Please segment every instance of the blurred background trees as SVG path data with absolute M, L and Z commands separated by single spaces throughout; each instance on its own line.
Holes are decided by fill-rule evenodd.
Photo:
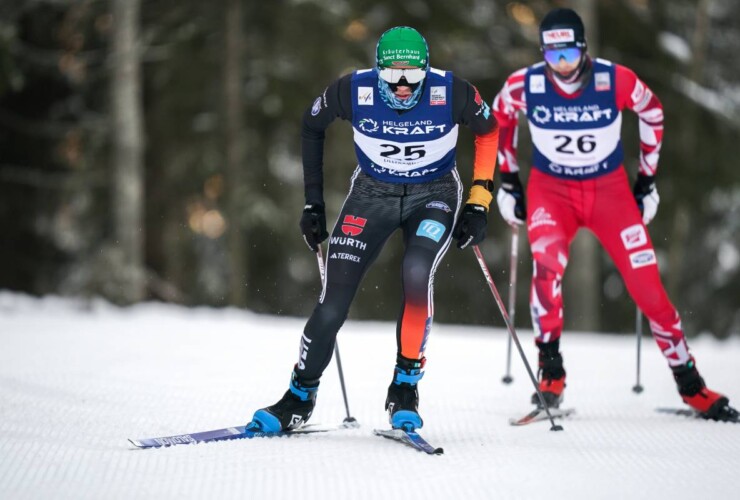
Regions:
M 542 16 L 553 6 L 572 6 L 583 13 L 593 54 L 632 67 L 658 95 L 666 108 L 666 129 L 658 181 L 662 201 L 657 219 L 650 226 L 666 284 L 690 335 L 707 330 L 720 337 L 740 333 L 740 177 L 736 165 L 740 124 L 740 5 L 734 0 L 427 1 L 339 0 L 213 0 L 0 0 L 0 287 L 29 293 L 101 296 L 125 305 L 144 299 L 213 306 L 235 305 L 270 314 L 307 315 L 315 303 L 320 285 L 314 257 L 305 247 L 296 225 L 303 205 L 300 153 L 301 113 L 332 80 L 355 69 L 372 66 L 376 38 L 389 27 L 408 24 L 420 30 L 430 44 L 432 66 L 450 70 L 474 83 L 489 102 L 512 71 L 540 60 L 536 28 Z M 632 332 L 636 312 L 612 263 L 584 233 L 565 279 L 566 328 Z M 452 248 L 435 277 L 437 321 L 501 324 L 472 254 Z M 399 307 L 400 238 L 394 237 L 363 283 L 350 315 L 354 318 L 393 319 Z M 329 220 L 335 217 L 344 198 L 355 163 L 350 125 L 336 122 L 326 136 L 325 178 Z M 493 209 L 484 251 L 502 293 L 508 288 L 509 231 Z M 530 327 L 527 301 L 531 259 L 523 240 L 520 246 L 517 324 Z M 623 137 L 630 176 L 636 173 L 638 145 L 637 120 L 626 112 Z M 461 129 L 458 163 L 463 179 L 469 179 L 473 137 Z M 526 180 L 530 147 L 527 128 L 521 127 L 520 158 Z

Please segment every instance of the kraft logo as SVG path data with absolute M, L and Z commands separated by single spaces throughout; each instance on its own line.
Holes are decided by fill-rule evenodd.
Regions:
M 446 229 L 444 225 L 437 221 L 426 219 L 420 223 L 416 233 L 417 236 L 422 236 L 431 239 L 436 242 L 439 242 L 444 233 Z
M 352 215 L 345 215 L 341 228 L 343 233 L 349 236 L 356 236 L 362 233 L 366 224 L 367 220 L 366 218 L 357 217 Z
M 358 124 L 359 127 L 362 131 L 370 133 L 375 132 L 379 129 L 378 123 L 376 121 L 369 118 L 365 118 L 360 120 Z
M 620 234 L 625 249 L 629 250 L 640 247 L 647 243 L 647 236 L 644 227 L 640 224 L 635 224 L 637 225 L 630 226 L 621 231 Z
M 551 117 L 551 113 L 549 109 L 543 106 L 536 106 L 532 112 L 532 118 L 539 123 L 544 124 L 550 121 Z

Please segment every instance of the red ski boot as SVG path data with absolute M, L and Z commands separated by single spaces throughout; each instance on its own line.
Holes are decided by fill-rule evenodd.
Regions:
M 559 351 L 559 339 L 549 343 L 537 343 L 539 350 L 539 368 L 538 372 L 539 378 L 539 388 L 548 407 L 551 408 L 558 408 L 563 399 L 563 394 L 565 386 L 566 373 L 563 367 L 563 358 Z M 536 392 L 531 397 L 531 402 L 539 408 L 543 407 Z
M 703 379 L 699 374 L 693 358 L 687 364 L 679 367 L 672 368 L 674 378 L 677 384 L 679 393 L 685 403 L 698 412 L 703 418 L 720 421 L 740 422 L 740 413 L 729 405 L 728 398 L 707 388 Z

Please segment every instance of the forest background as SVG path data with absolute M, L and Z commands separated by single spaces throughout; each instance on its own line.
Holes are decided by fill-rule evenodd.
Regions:
M 377 36 L 394 25 L 412 25 L 428 39 L 432 66 L 449 70 L 475 84 L 489 103 L 512 71 L 539 61 L 538 23 L 555 5 L 576 8 L 585 20 L 590 53 L 631 67 L 662 100 L 665 110 L 665 132 L 657 183 L 661 199 L 658 215 L 650 226 L 664 281 L 689 336 L 708 331 L 719 337 L 740 334 L 740 176 L 737 169 L 740 121 L 740 3 L 733 0 L 585 0 L 564 1 L 440 0 L 271 0 L 0 0 L 0 288 L 32 294 L 101 297 L 122 305 L 152 300 L 219 307 L 234 306 L 268 314 L 307 316 L 313 308 L 320 288 L 315 258 L 303 242 L 297 225 L 303 205 L 300 129 L 302 113 L 332 80 L 355 69 L 372 67 Z M 631 333 L 635 328 L 635 309 L 617 272 L 592 235 L 582 231 L 574 243 L 564 285 L 566 329 Z M 502 324 L 472 252 L 451 248 L 435 278 L 435 319 L 447 323 Z M 364 280 L 349 316 L 356 319 L 393 319 L 400 305 L 401 235 L 395 235 Z M 337 121 L 328 131 L 325 155 L 325 187 L 329 225 L 337 217 L 355 163 L 350 125 Z M 494 207 L 489 218 L 489 237 L 481 246 L 501 292 L 507 294 L 511 234 Z M 530 328 L 528 301 L 531 258 L 525 241 L 520 241 L 516 323 Z M 625 112 L 623 141 L 629 177 L 637 175 L 638 131 L 636 116 Z M 461 128 L 457 168 L 470 185 L 473 135 Z M 531 145 L 525 125 L 520 128 L 520 165 L 526 182 Z

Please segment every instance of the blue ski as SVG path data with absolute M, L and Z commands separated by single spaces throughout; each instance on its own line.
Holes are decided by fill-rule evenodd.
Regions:
M 419 451 L 421 451 L 431 455 L 440 455 L 444 453 L 443 448 L 436 448 L 431 445 L 415 431 L 407 431 L 400 429 L 396 429 L 384 430 L 374 429 L 373 432 L 375 435 L 380 436 L 403 443 Z
M 272 433 L 246 430 L 245 426 L 239 426 L 200 432 L 170 436 L 139 439 L 128 439 L 135 447 L 143 449 L 165 447 L 184 444 L 202 443 L 238 439 L 246 439 L 266 437 L 280 437 L 356 428 L 360 426 L 355 420 L 336 425 L 308 424 L 294 430 Z

